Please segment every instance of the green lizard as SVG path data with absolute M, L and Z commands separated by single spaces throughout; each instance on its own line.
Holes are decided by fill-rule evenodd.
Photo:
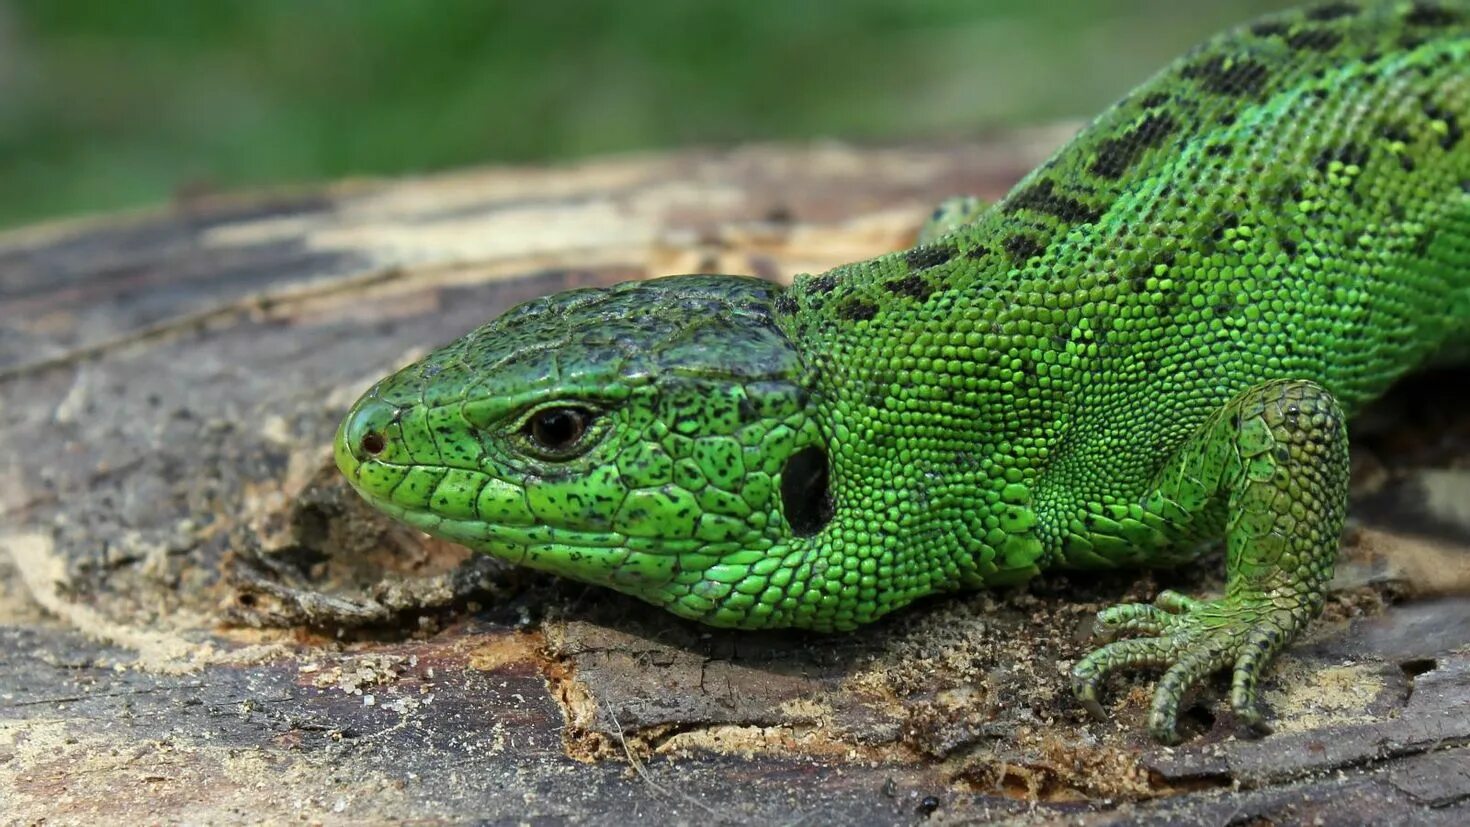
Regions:
M 1260 726 L 1255 684 L 1263 669 L 1321 610 L 1344 519 L 1349 468 L 1345 419 L 1410 369 L 1470 355 L 1470 3 L 1329 2 L 1264 19 L 1206 42 L 1116 104 L 991 208 L 964 201 L 939 211 L 917 247 L 779 285 L 736 276 L 681 276 L 553 295 L 523 305 L 376 384 L 339 427 L 335 458 L 353 486 L 376 507 L 418 528 L 509 561 L 624 591 L 685 617 L 724 627 L 849 630 L 936 591 L 1022 582 L 1044 569 L 1180 564 L 1223 538 L 1228 578 L 1224 597 L 1203 601 L 1165 590 L 1152 604 L 1115 605 L 1097 618 L 1107 642 L 1072 668 L 1075 695 L 1097 715 L 1099 682 L 1121 668 L 1165 666 L 1148 719 L 1154 737 L 1173 741 L 1182 695 L 1216 670 L 1232 669 L 1231 705 L 1242 721 Z

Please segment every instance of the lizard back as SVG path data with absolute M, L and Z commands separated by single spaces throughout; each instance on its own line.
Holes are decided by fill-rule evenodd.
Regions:
M 907 454 L 911 487 L 952 479 L 997 490 L 1006 483 L 985 468 L 1004 468 L 1075 499 L 1096 491 L 1137 490 L 1213 411 L 1244 388 L 1275 377 L 1316 380 L 1354 411 L 1410 369 L 1470 351 L 1470 68 L 1470 3 L 1334 2 L 1268 18 L 1217 37 L 1187 54 L 1111 108 L 979 219 L 930 245 L 799 279 L 778 305 L 782 326 L 822 374 L 835 428 L 872 434 L 837 446 L 834 464 L 855 469 Z M 901 426 L 921 411 L 936 451 L 902 451 L 925 438 Z

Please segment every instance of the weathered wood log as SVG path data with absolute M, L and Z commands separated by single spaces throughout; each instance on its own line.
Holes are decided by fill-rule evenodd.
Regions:
M 879 149 L 769 147 L 619 159 L 554 169 L 493 170 L 180 204 L 167 211 L 39 227 L 0 237 L 0 810 L 12 822 L 81 822 L 106 813 L 130 821 L 591 820 L 612 811 L 690 822 L 881 823 L 1063 816 L 1083 822 L 1470 820 L 1470 544 L 1463 514 L 1470 454 L 1470 374 L 1408 384 L 1355 428 L 1355 516 L 1328 614 L 1263 684 L 1276 733 L 1245 739 L 1208 691 L 1190 708 L 1185 746 L 1161 749 L 1142 736 L 1149 681 L 1114 682 L 1109 723 L 1088 721 L 1065 693 L 1065 667 L 1085 649 L 1090 614 L 1104 604 L 1169 586 L 1197 590 L 1219 587 L 1216 563 L 1172 573 L 1050 577 L 1024 591 L 935 598 L 857 634 L 731 633 L 691 625 L 626 598 L 498 564 L 392 524 L 361 505 L 332 469 L 328 440 L 347 404 L 377 376 L 521 301 L 553 290 L 677 272 L 742 272 L 780 279 L 903 246 L 935 201 L 961 190 L 995 198 L 1068 132 L 1063 128 L 958 145 Z

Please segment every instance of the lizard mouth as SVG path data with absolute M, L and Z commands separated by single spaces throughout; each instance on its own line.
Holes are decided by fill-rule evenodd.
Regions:
M 515 546 L 524 548 L 577 546 L 591 551 L 602 550 L 615 551 L 620 549 L 640 553 L 663 552 L 675 554 L 697 551 L 702 544 L 696 539 L 646 538 L 629 536 L 618 533 L 583 530 L 540 523 L 529 525 L 514 525 L 489 522 L 474 518 L 460 518 L 437 513 L 432 510 L 401 504 L 388 497 L 365 490 L 353 482 L 354 489 L 375 508 L 396 519 L 430 534 L 474 548 L 490 543 Z
M 431 535 L 520 566 L 532 568 L 584 582 L 611 587 L 652 600 L 681 568 L 680 556 L 698 551 L 702 543 L 697 539 L 640 537 L 609 531 L 588 530 L 549 524 L 543 521 L 514 523 L 497 521 L 485 515 L 450 515 L 433 510 L 434 495 L 423 498 L 427 504 L 405 503 L 396 497 L 400 485 L 382 485 L 385 470 L 399 477 L 406 470 L 445 478 L 451 472 L 466 474 L 464 470 L 421 465 L 400 465 L 369 459 L 360 462 L 350 451 L 338 451 L 339 466 L 350 484 L 372 507 L 392 518 Z M 475 472 L 489 484 L 494 481 L 491 475 Z

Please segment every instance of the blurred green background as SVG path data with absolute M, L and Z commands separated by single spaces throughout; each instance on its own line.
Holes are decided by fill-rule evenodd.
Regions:
M 1292 5 L 1291 0 L 670 0 L 519 0 L 0 0 L 0 225 L 163 201 L 177 194 L 264 184 L 427 171 L 468 164 L 554 161 L 597 153 L 824 136 L 864 141 L 963 136 L 992 127 L 1090 115 L 1200 38 L 1251 15 Z

